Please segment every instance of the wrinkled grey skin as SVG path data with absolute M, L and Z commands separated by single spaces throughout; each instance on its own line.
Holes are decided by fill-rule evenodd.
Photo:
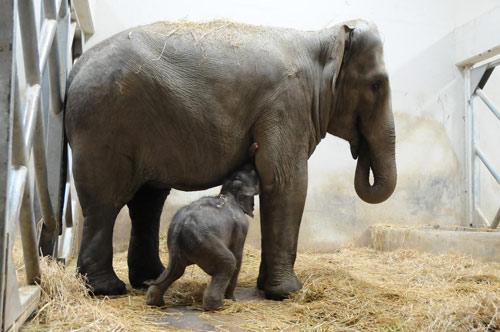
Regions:
M 87 51 L 76 64 L 69 80 L 65 121 L 67 136 L 72 147 L 74 179 L 85 218 L 81 248 L 77 263 L 79 272 L 87 276 L 89 285 L 96 294 L 123 294 L 126 287 L 112 269 L 112 235 L 115 218 L 123 205 L 128 204 L 132 221 L 132 229 L 128 255 L 129 279 L 133 287 L 142 287 L 146 280 L 154 279 L 164 270 L 158 255 L 159 220 L 164 202 L 171 188 L 188 191 L 205 189 L 221 184 L 226 176 L 249 160 L 246 148 L 253 142 L 260 144 L 254 161 L 261 180 L 260 205 L 262 240 L 262 253 L 258 284 L 268 298 L 281 299 L 302 287 L 293 270 L 300 224 L 307 192 L 307 160 L 327 132 L 349 141 L 353 158 L 359 157 L 354 181 L 357 194 L 368 203 L 382 202 L 390 196 L 396 186 L 395 135 L 388 77 L 384 64 L 382 43 L 375 26 L 363 21 L 355 21 L 312 32 L 221 23 L 176 26 L 162 23 L 132 29 L 116 35 Z M 374 184 L 369 183 L 369 169 L 374 172 Z
M 212 277 L 210 283 L 204 293 L 203 306 L 205 310 L 214 310 L 220 308 L 223 304 L 223 298 L 234 299 L 234 292 L 242 260 L 242 253 L 248 229 L 248 221 L 245 214 L 253 217 L 254 195 L 258 194 L 258 176 L 253 166 L 249 164 L 233 174 L 223 184 L 220 195 L 215 197 L 204 197 L 182 208 L 175 214 L 169 227 L 167 241 L 168 245 L 169 259 L 168 267 L 155 281 L 151 282 L 146 295 L 146 304 L 160 306 L 164 305 L 163 296 L 165 292 L 172 283 L 183 275 L 185 269 L 188 265 L 195 264 Z

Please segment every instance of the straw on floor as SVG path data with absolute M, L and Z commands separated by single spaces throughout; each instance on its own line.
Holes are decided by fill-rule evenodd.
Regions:
M 437 256 L 410 251 L 380 252 L 365 248 L 345 248 L 329 254 L 299 254 L 295 268 L 305 287 L 289 300 L 278 302 L 261 299 L 242 301 L 226 301 L 224 308 L 216 315 L 203 312 L 202 317 L 216 322 L 230 316 L 231 324 L 245 330 L 256 331 L 269 330 L 362 331 L 495 331 L 500 329 L 500 264 L 488 264 L 475 261 L 467 257 L 447 255 Z M 93 298 L 87 295 L 81 279 L 75 277 L 74 267 L 64 268 L 49 260 L 43 260 L 42 265 L 44 276 L 41 286 L 43 290 L 42 301 L 35 317 L 25 325 L 24 330 L 29 331 L 41 330 L 60 331 L 76 330 L 83 331 L 164 331 L 171 327 L 157 324 L 161 318 L 169 314 L 165 309 L 148 307 L 144 303 L 144 292 L 131 290 L 128 295 L 115 298 Z M 202 292 L 209 278 L 195 266 L 187 268 L 185 275 L 170 288 L 165 297 L 167 307 L 186 305 L 201 307 Z M 238 286 L 254 287 L 256 280 L 260 255 L 258 250 L 247 247 Z M 117 253 L 113 264 L 122 280 L 127 280 L 126 253 Z M 162 251 L 162 259 L 166 262 L 168 253 Z

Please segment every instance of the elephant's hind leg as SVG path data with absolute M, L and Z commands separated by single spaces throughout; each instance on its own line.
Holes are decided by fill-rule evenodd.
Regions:
M 170 189 L 159 189 L 144 185 L 135 194 L 133 198 L 128 204 L 132 225 L 128 254 L 129 280 L 133 288 L 139 288 L 146 287 L 145 281 L 155 279 L 161 274 L 164 269 L 159 256 L 159 233 L 160 219 L 164 203 Z
M 118 209 L 108 205 L 87 207 L 84 212 L 84 218 L 83 235 L 77 265 L 78 272 L 86 278 L 88 286 L 94 295 L 120 295 L 126 293 L 126 289 L 125 285 L 117 276 L 112 267 L 113 252 L 112 243 L 113 226 L 118 213 Z
M 84 154 L 79 153 L 78 144 L 73 152 L 73 169 L 76 187 L 82 208 L 84 220 L 82 239 L 77 264 L 77 269 L 79 273 L 86 277 L 89 288 L 96 295 L 117 295 L 126 293 L 126 286 L 117 276 L 113 269 L 113 250 L 112 241 L 114 224 L 118 213 L 127 200 L 133 185 L 131 172 L 125 159 L 120 157 L 112 151 L 102 150 L 92 151 L 86 149 Z

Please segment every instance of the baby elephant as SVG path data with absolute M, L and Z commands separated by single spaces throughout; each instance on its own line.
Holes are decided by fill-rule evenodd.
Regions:
M 241 265 L 243 248 L 248 228 L 248 221 L 245 214 L 253 217 L 254 195 L 258 194 L 259 183 L 257 174 L 252 164 L 248 164 L 224 181 L 220 194 L 214 197 L 204 197 L 182 208 L 175 214 L 169 227 L 167 241 L 169 253 L 169 261 L 168 266 L 156 280 L 151 282 L 146 295 L 147 305 L 164 306 L 163 296 L 165 292 L 172 283 L 183 275 L 186 267 L 192 264 L 196 264 L 204 271 L 211 276 L 211 281 L 204 293 L 203 300 L 203 309 L 208 310 L 214 310 L 222 307 L 224 298 L 234 299 L 234 291 Z

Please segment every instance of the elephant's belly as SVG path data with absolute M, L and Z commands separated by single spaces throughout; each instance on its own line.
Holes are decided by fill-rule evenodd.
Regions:
M 230 139 L 225 138 L 224 142 L 231 142 L 230 144 L 218 145 L 207 139 L 204 141 L 199 141 L 195 144 L 188 144 L 189 140 L 179 143 L 175 146 L 171 146 L 167 149 L 163 149 L 164 153 L 155 153 L 148 159 L 152 161 L 153 165 L 152 180 L 174 189 L 186 191 L 204 190 L 221 184 L 228 175 L 237 168 L 250 159 L 248 152 L 250 144 L 250 140 L 243 137 L 233 137 Z

